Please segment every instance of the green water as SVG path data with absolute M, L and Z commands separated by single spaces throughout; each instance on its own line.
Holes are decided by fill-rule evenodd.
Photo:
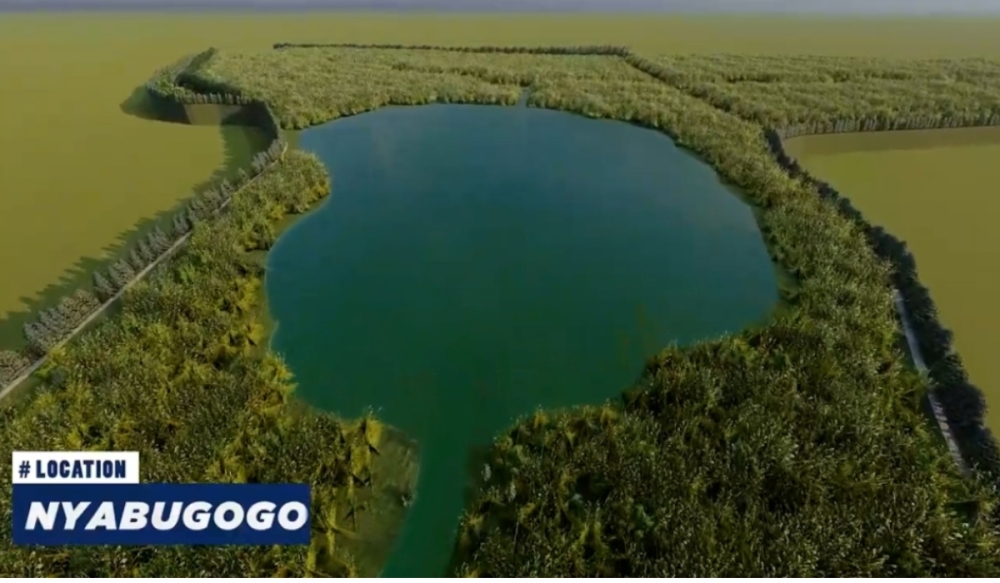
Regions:
M 421 466 L 417 495 L 383 576 L 443 576 L 446 572 L 474 451 L 535 408 L 596 404 L 615 397 L 637 378 L 645 358 L 668 344 L 710 338 L 766 320 L 777 299 L 776 277 L 750 209 L 722 185 L 709 167 L 678 148 L 665 135 L 618 122 L 590 120 L 565 113 L 521 107 L 434 105 L 386 109 L 330 123 L 301 133 L 300 147 L 318 154 L 333 175 L 333 196 L 282 236 L 268 258 L 267 285 L 270 308 L 278 324 L 272 347 L 284 354 L 299 383 L 298 396 L 315 405 L 353 418 L 372 406 L 384 420 L 419 441 Z

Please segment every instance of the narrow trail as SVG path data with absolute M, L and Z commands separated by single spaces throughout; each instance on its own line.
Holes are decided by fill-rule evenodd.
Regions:
M 50 351 L 33 363 L 19 376 L 0 389 L 0 400 L 4 399 L 19 385 L 40 369 L 48 359 L 51 353 L 69 342 L 103 314 L 131 288 L 174 254 L 189 240 L 194 230 L 183 235 L 110 298 L 90 314 L 63 339 L 56 344 Z M 283 158 L 288 148 L 286 143 L 277 160 L 234 192 L 215 210 L 215 214 L 221 213 L 240 192 L 252 184 L 276 163 Z
M 934 393 L 935 387 L 931 381 L 927 395 L 934 417 L 943 436 L 950 453 L 961 472 L 967 475 L 969 471 L 951 429 L 943 408 Z M 912 329 L 902 296 L 897 289 L 893 289 L 893 297 L 897 313 L 901 323 L 914 366 L 927 379 L 928 370 L 922 356 L 915 334 Z

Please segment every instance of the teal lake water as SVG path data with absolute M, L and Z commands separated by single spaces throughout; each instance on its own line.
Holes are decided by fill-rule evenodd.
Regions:
M 383 576 L 445 576 L 463 503 L 471 454 L 534 409 L 603 403 L 636 381 L 646 358 L 672 342 L 690 343 L 766 321 L 778 300 L 776 276 L 750 208 L 722 185 L 713 170 L 657 132 L 611 121 L 592 120 L 561 112 L 522 107 L 434 105 L 389 108 L 333 122 L 302 132 L 299 147 L 317 154 L 332 172 L 333 196 L 283 234 L 269 255 L 266 285 L 271 313 L 278 323 L 271 347 L 284 355 L 298 382 L 298 396 L 313 405 L 352 418 L 369 408 L 420 443 L 420 476 L 416 498 Z

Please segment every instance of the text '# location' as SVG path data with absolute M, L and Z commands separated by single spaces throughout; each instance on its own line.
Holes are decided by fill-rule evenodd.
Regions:
M 35 452 L 17 451 L 12 453 L 12 484 L 139 484 L 139 452 Z

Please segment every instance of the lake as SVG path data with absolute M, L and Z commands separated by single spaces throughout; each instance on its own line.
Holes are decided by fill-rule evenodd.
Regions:
M 765 322 L 778 302 L 777 278 L 751 209 L 718 179 L 713 170 L 660 133 L 627 124 L 526 107 L 433 105 L 389 108 L 328 123 L 301 133 L 299 147 L 318 154 L 332 174 L 333 195 L 282 235 L 268 257 L 266 285 L 270 310 L 277 324 L 271 347 L 284 356 L 297 379 L 299 399 L 352 419 L 371 407 L 384 421 L 402 430 L 420 445 L 420 474 L 416 496 L 383 576 L 441 576 L 446 573 L 475 455 L 520 417 L 537 409 L 601 403 L 616 397 L 637 379 L 646 358 L 671 343 L 690 343 Z

